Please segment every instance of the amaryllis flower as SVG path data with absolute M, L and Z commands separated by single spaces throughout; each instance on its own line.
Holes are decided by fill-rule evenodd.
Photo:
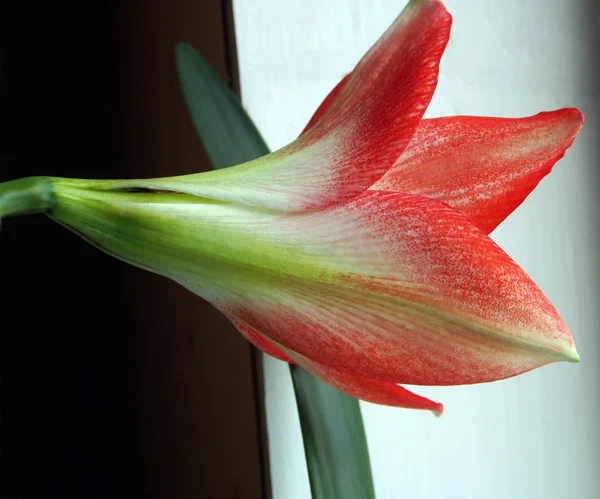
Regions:
M 460 116 L 422 120 L 436 86 L 440 60 L 449 38 L 451 18 L 439 0 L 413 0 L 346 78 L 326 98 L 298 139 L 272 154 L 235 167 L 192 175 L 140 180 L 108 180 L 38 179 L 51 187 L 54 201 L 47 214 L 103 250 L 125 261 L 175 280 L 214 305 L 257 347 L 276 358 L 297 363 L 326 382 L 355 397 L 375 403 L 441 412 L 442 406 L 408 391 L 397 384 L 446 385 L 481 383 L 508 378 L 556 361 L 579 361 L 573 339 L 553 306 L 525 272 L 487 235 L 524 200 L 571 145 L 584 120 L 576 109 L 562 109 L 517 119 Z

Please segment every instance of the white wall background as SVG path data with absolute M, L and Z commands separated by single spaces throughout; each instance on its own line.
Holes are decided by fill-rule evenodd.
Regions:
M 587 117 L 584 129 L 566 156 L 521 207 L 491 236 L 527 271 L 550 298 L 573 332 L 582 360 L 580 364 L 556 364 L 507 381 L 469 387 L 419 388 L 415 391 L 445 403 L 446 413 L 438 420 L 428 413 L 362 404 L 378 499 L 493 498 L 561 498 L 596 499 L 600 497 L 600 224 L 600 73 L 596 70 L 599 60 L 600 4 L 593 0 L 447 0 L 446 5 L 454 17 L 452 37 L 442 62 L 439 86 L 426 116 L 462 114 L 522 116 L 560 107 L 578 106 Z M 344 76 L 400 12 L 407 0 L 234 0 L 243 101 L 273 150 L 294 139 L 328 91 Z M 267 357 L 265 368 L 272 479 L 275 499 L 308 499 L 310 494 L 296 409 L 287 366 Z

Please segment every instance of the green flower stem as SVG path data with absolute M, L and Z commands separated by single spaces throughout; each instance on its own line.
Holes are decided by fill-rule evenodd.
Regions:
M 51 182 L 46 177 L 29 177 L 0 183 L 0 219 L 9 216 L 43 213 L 51 209 L 54 203 L 54 196 Z

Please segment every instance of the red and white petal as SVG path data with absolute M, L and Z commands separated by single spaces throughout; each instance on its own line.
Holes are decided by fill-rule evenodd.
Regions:
M 275 346 L 254 328 L 237 317 L 227 316 L 231 321 L 250 342 L 265 352 L 279 359 L 292 363 L 296 363 L 318 378 L 339 390 L 355 398 L 369 402 L 383 405 L 406 408 L 429 410 L 438 416 L 443 413 L 443 405 L 413 393 L 408 390 L 393 383 L 361 377 L 353 373 L 320 364 L 296 353 L 279 346 Z
M 523 118 L 503 118 L 460 116 L 423 120 L 410 144 L 393 167 L 371 189 L 412 193 L 440 200 L 445 202 L 470 218 L 474 224 L 488 234 L 519 206 L 570 147 L 583 124 L 583 115 L 576 109 L 567 108 Z
M 281 349 L 274 345 L 263 336 L 258 333 L 254 328 L 238 318 L 229 314 L 224 314 L 236 328 L 250 343 L 263 352 L 279 360 L 293 364 L 296 362 L 290 358 L 288 354 L 283 352 Z
M 350 372 L 319 364 L 297 354 L 293 354 L 294 361 L 316 377 L 337 389 L 351 396 L 364 401 L 382 405 L 412 409 L 430 410 L 438 417 L 443 413 L 443 405 L 416 394 L 392 382 L 366 378 Z
M 225 210 L 211 229 L 212 237 L 226 240 L 228 255 L 215 272 L 213 295 L 209 298 L 218 308 L 247 322 L 274 342 L 313 361 L 367 378 L 406 384 L 445 385 L 486 382 L 514 376 L 549 363 L 564 360 L 579 360 L 569 331 L 550 302 L 517 264 L 464 216 L 443 203 L 414 195 L 367 191 L 348 204 L 316 212 L 275 216 L 267 212 L 243 212 L 244 224 L 234 214 L 235 207 L 217 207 Z
M 558 360 L 578 360 L 571 335 L 555 309 L 528 276 L 493 241 L 466 218 L 445 203 L 415 195 L 367 190 L 348 203 L 310 212 L 281 212 L 170 194 L 110 193 L 54 182 L 57 203 L 52 216 L 98 246 L 124 260 L 178 281 L 228 315 L 238 317 L 266 336 L 268 340 L 320 364 L 368 378 L 396 383 L 440 385 L 474 383 L 503 379 Z
M 157 179 L 107 182 L 104 188 L 111 189 L 132 187 L 185 193 L 208 198 L 280 210 L 295 211 L 320 208 L 347 200 L 370 187 L 392 166 L 410 141 L 430 101 L 436 87 L 440 60 L 449 38 L 451 18 L 440 1 L 434 0 L 412 0 L 391 26 L 360 61 L 330 107 L 309 130 L 289 145 L 264 157 L 234 167 L 191 175 Z

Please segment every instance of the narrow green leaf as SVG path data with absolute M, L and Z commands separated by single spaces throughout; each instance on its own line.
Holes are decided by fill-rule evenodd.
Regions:
M 294 384 L 313 499 L 371 499 L 375 497 L 368 451 L 362 418 L 358 401 L 313 377 L 301 368 L 290 366 Z M 218 169 L 254 159 L 269 152 L 267 146 L 236 96 L 203 58 L 189 44 L 179 44 L 176 49 L 176 58 L 183 94 L 198 134 L 214 167 Z
M 269 149 L 252 121 L 244 110 L 238 98 L 200 55 L 188 43 L 182 43 L 176 46 L 176 62 L 181 88 L 185 101 L 198 135 L 204 146 L 214 168 L 219 169 L 246 162 L 269 153 Z
M 360 407 L 357 400 L 322 382 L 297 366 L 290 366 L 301 424 L 312 495 L 314 499 L 336 498 L 353 499 L 375 499 L 367 444 Z

